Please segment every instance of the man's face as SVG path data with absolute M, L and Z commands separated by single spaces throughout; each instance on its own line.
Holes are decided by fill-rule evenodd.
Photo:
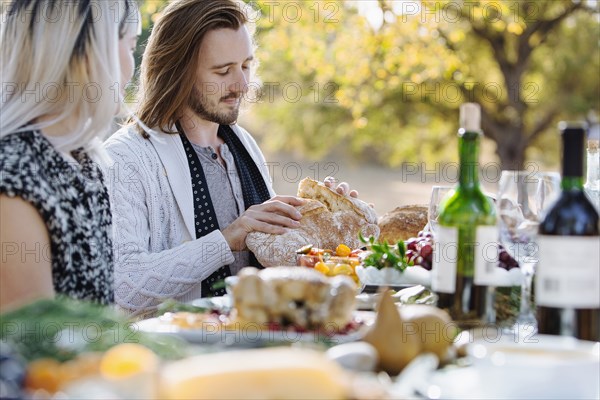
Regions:
M 244 26 L 237 30 L 227 29 L 220 29 L 209 31 L 205 36 L 199 52 L 199 61 L 195 84 L 188 105 L 192 111 L 205 120 L 224 125 L 234 124 L 238 117 L 242 96 L 247 92 L 250 75 L 250 68 L 253 58 L 253 49 L 249 33 Z

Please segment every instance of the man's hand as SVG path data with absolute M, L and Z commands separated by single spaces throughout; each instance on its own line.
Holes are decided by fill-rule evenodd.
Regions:
M 349 184 L 346 182 L 341 182 L 336 186 L 337 181 L 334 177 L 328 176 L 324 179 L 324 184 L 331 189 L 334 189 L 338 193 L 342 195 L 358 198 L 358 191 L 354 190 L 350 190 Z
M 303 215 L 294 207 L 304 204 L 305 200 L 292 196 L 276 196 L 271 199 L 263 203 L 249 207 L 245 212 L 226 228 L 221 231 L 227 241 L 229 246 L 232 251 L 238 251 L 246 249 L 245 240 L 248 233 L 255 231 L 273 234 L 282 234 L 286 232 L 288 228 L 296 229 L 300 226 L 299 221 Z
M 339 183 L 336 188 L 337 181 L 334 177 L 328 176 L 324 180 L 324 184 L 331 189 L 334 189 L 338 193 L 342 195 L 346 195 L 354 198 L 358 198 L 359 194 L 357 190 L 350 190 L 349 184 L 347 182 L 343 182 Z M 369 203 L 370 208 L 374 208 L 374 203 Z

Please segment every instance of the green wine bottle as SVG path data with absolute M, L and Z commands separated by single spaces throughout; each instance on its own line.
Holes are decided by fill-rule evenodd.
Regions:
M 539 333 L 572 336 L 585 340 L 600 341 L 600 234 L 598 213 L 583 190 L 585 124 L 567 123 L 559 124 L 563 145 L 561 195 L 550 209 L 539 227 L 539 263 L 536 275 L 536 301 L 538 309 Z
M 497 232 L 495 207 L 491 200 L 482 192 L 479 183 L 479 167 L 478 158 L 480 138 L 482 134 L 480 127 L 480 108 L 478 104 L 466 103 L 460 107 L 459 152 L 460 161 L 459 172 L 459 181 L 455 191 L 441 203 L 438 220 L 439 226 L 435 234 L 432 287 L 439 295 L 438 306 L 448 311 L 453 319 L 463 328 L 468 329 L 493 320 L 493 270 L 497 265 Z

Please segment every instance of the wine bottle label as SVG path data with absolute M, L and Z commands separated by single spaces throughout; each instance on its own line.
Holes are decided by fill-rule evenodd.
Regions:
M 484 286 L 500 286 L 499 277 L 498 272 L 498 232 L 497 228 L 494 224 L 493 226 L 477 226 L 474 260 L 475 258 L 474 284 Z
M 435 292 L 448 293 L 454 293 L 456 289 L 457 252 L 458 244 L 458 229 L 453 227 L 438 226 L 434 240 L 434 250 L 432 268 L 432 288 Z
M 539 262 L 536 274 L 536 303 L 541 306 L 564 308 L 600 308 L 600 237 L 558 236 L 541 235 L 538 240 L 539 248 Z

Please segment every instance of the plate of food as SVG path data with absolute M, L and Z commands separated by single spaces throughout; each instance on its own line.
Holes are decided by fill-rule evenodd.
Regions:
M 322 342 L 334 344 L 360 340 L 374 319 L 374 313 L 367 311 L 355 311 L 356 285 L 352 279 L 346 276 L 327 277 L 311 268 L 299 267 L 281 267 L 259 270 L 250 267 L 242 270 L 235 281 L 229 283 L 230 295 L 220 298 L 200 299 L 185 307 L 173 308 L 159 317 L 138 322 L 137 327 L 142 331 L 177 335 L 193 343 L 253 346 L 270 342 Z

